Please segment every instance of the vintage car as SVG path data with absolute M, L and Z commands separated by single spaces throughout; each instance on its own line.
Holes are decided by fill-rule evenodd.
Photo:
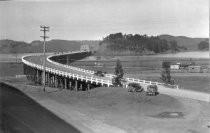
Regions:
M 139 92 L 143 91 L 143 87 L 141 86 L 139 85 L 141 84 L 135 83 L 129 83 L 128 86 L 128 92 Z
M 158 89 L 157 85 L 148 85 L 146 91 L 146 95 L 153 96 L 157 95 L 158 93 Z
M 107 72 L 98 71 L 97 71 L 93 74 L 97 76 L 104 77 L 106 73 Z

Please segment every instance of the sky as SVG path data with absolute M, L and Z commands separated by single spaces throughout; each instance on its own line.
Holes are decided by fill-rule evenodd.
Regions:
M 162 34 L 168 34 L 176 36 L 201 37 L 209 37 L 209 0 L 67 0 L 61 0 L 63 1 L 53 0 L 49 1 L 45 0 L 29 0 L 25 1 L 17 0 L 15 1 L 0 1 L 0 35 L 1 39 L 12 39 L 14 40 L 30 42 L 34 40 L 41 40 L 40 36 L 43 34 L 40 30 L 40 25 L 45 25 L 50 27 L 50 31 L 46 34 L 52 39 L 79 40 L 98 40 L 112 33 L 122 32 L 124 34 L 144 34 L 156 36 Z

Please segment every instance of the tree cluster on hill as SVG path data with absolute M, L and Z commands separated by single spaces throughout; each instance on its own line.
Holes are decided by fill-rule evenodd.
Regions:
M 182 48 L 178 46 L 176 41 L 174 40 L 173 40 L 169 42 L 168 41 L 164 39 L 160 39 L 160 38 L 156 36 L 152 36 L 150 37 L 146 35 L 142 35 L 136 34 L 135 35 L 129 34 L 115 33 L 116 34 L 111 34 L 106 37 L 102 40 L 101 44 L 102 46 L 105 42 L 107 49 L 108 49 L 112 51 L 117 51 L 121 52 L 126 51 L 130 51 L 136 53 L 142 53 L 146 51 L 152 51 L 155 53 L 159 53 L 164 52 L 169 50 L 174 51 L 179 51 L 180 48 Z
M 208 40 L 204 41 L 201 41 L 198 45 L 198 49 L 201 50 L 209 50 L 209 45 Z

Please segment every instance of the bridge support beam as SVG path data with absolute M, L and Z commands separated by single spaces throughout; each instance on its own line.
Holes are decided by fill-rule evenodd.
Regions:
M 52 87 L 55 87 L 55 75 L 53 75 L 52 78 Z
M 59 86 L 58 80 L 58 76 L 56 74 L 55 77 L 55 87 L 58 88 Z
M 69 80 L 69 89 L 72 90 L 72 82 L 73 81 Z
M 78 82 L 79 81 L 75 80 L 75 90 L 78 91 Z
M 46 85 L 49 86 L 50 86 L 50 80 L 49 73 L 46 72 Z
M 44 72 L 42 70 L 42 85 L 45 84 L 44 81 Z M 46 76 L 45 77 L 46 79 Z M 45 81 L 46 81 L 46 80 L 45 79 Z
M 52 86 L 52 75 L 49 73 L 48 72 L 49 78 L 48 76 L 49 81 L 48 79 L 48 84 L 51 88 Z
M 90 89 L 90 84 L 88 82 L 87 87 L 87 91 L 91 90 Z
M 59 86 L 62 90 L 64 88 L 63 79 L 62 77 L 59 77 Z
M 80 90 L 83 90 L 83 86 L 81 82 L 80 85 Z
M 53 77 L 55 77 L 51 74 L 49 74 L 50 76 L 50 81 L 49 79 L 50 83 L 49 82 L 51 88 L 52 86 L 53 88 Z
M 64 84 L 66 90 L 67 88 L 67 78 L 64 78 Z
M 36 73 L 36 84 L 39 84 L 39 70 L 37 68 Z

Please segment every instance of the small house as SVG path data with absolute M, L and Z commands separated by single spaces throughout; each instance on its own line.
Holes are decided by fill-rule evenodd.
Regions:
M 178 64 L 171 64 L 170 67 L 170 69 L 176 70 L 180 69 L 180 65 Z
M 202 67 L 200 66 L 188 66 L 188 72 L 193 73 L 199 73 L 203 72 L 202 69 Z
M 80 47 L 80 51 L 84 51 L 89 52 L 90 50 L 90 49 L 89 45 L 81 45 Z
M 180 63 L 172 62 L 170 64 L 170 69 L 175 70 L 181 69 L 180 68 Z

